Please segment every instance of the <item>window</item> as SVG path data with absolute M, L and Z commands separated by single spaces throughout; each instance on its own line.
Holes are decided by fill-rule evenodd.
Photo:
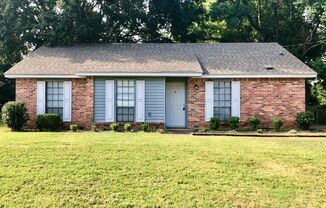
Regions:
M 117 121 L 120 122 L 132 122 L 134 121 L 135 109 L 135 84 L 134 80 L 117 80 L 117 104 Z
M 214 116 L 219 118 L 222 121 L 228 121 L 228 120 L 231 116 L 231 82 L 229 81 L 215 81 L 214 84 Z
M 46 113 L 51 114 L 59 114 L 62 118 L 63 114 L 63 82 L 61 81 L 47 81 L 46 84 Z

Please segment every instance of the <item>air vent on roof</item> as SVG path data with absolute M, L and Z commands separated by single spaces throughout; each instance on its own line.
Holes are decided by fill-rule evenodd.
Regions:
M 271 70 L 276 69 L 272 66 L 265 66 L 264 68 L 267 70 Z
M 284 53 L 280 52 L 279 54 L 280 56 L 284 56 Z

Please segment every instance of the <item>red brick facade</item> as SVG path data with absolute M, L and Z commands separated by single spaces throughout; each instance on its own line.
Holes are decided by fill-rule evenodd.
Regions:
M 94 102 L 93 104 L 94 92 L 94 78 L 92 77 L 88 77 L 84 79 L 72 79 L 72 121 L 71 123 L 88 128 L 92 127 L 93 119 L 93 115 L 94 109 L 93 111 Z
M 296 113 L 305 110 L 305 79 L 300 79 L 288 78 L 286 79 L 239 79 L 241 87 L 241 123 L 246 124 L 250 116 L 257 116 L 261 118 L 264 127 L 270 127 L 272 117 L 278 117 L 285 123 L 285 127 L 294 127 Z M 90 128 L 93 122 L 94 100 L 94 77 L 88 77 L 81 79 L 68 79 L 72 81 L 72 123 L 83 127 Z M 197 126 L 206 126 L 205 117 L 205 82 L 208 79 L 194 78 L 188 78 L 188 90 L 187 94 L 188 106 L 188 111 L 187 115 L 189 128 Z M 16 100 L 25 102 L 27 106 L 30 117 L 28 127 L 35 128 L 36 104 L 36 83 L 38 79 L 16 79 Z
M 36 86 L 37 79 L 16 79 L 16 99 L 17 101 L 21 101 L 25 103 L 28 110 L 28 112 L 30 119 L 27 124 L 28 129 L 29 128 L 34 128 L 35 126 L 36 108 L 36 102 L 37 96 L 36 98 L 37 84 Z
M 82 79 L 68 79 L 72 81 L 72 121 L 71 123 L 88 128 L 90 128 L 93 122 L 93 109 L 94 85 L 94 81 L 93 77 L 89 77 Z M 27 106 L 30 118 L 27 127 L 30 128 L 35 128 L 36 110 L 36 103 L 37 81 L 43 79 L 16 79 L 16 100 L 25 102 Z
M 241 123 L 247 125 L 248 118 L 255 115 L 262 119 L 262 127 L 271 127 L 271 118 L 276 117 L 282 119 L 286 128 L 295 126 L 295 121 L 296 113 L 305 110 L 305 79 L 300 79 L 289 78 L 287 79 L 239 79 L 241 88 L 241 102 L 240 106 L 241 112 L 240 117 Z M 188 127 L 204 126 L 208 125 L 205 121 L 205 82 L 208 79 L 190 78 L 188 80 Z M 198 90 L 194 89 L 197 84 Z
M 284 123 L 284 128 L 295 127 L 295 120 L 297 112 L 305 111 L 305 79 L 240 79 L 241 91 L 241 121 L 247 123 L 249 116 L 258 116 L 262 121 L 262 125 L 265 127 L 271 127 L 271 120 L 274 116 L 280 118 Z
M 188 120 L 188 127 L 191 128 L 195 127 L 206 126 L 207 124 L 205 121 L 205 81 L 208 79 L 194 78 L 190 78 L 188 79 L 187 88 L 187 94 L 188 114 L 187 116 Z M 194 88 L 197 86 L 197 89 Z

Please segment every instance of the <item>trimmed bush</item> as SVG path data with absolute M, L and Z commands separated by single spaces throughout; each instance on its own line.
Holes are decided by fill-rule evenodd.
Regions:
M 110 125 L 110 129 L 114 131 L 117 131 L 118 129 L 118 124 L 116 123 L 111 123 Z
M 78 128 L 78 125 L 74 124 L 72 125 L 70 125 L 70 130 L 74 132 L 77 132 Z
M 140 125 L 140 127 L 142 131 L 147 132 L 149 129 L 149 124 L 148 123 L 144 123 Z
M 308 111 L 304 112 L 301 112 L 297 113 L 296 120 L 297 127 L 302 130 L 309 130 L 314 121 L 314 116 L 312 112 Z
M 129 123 L 125 123 L 124 126 L 125 131 L 130 131 L 132 127 L 133 126 Z
M 198 130 L 199 133 L 205 133 L 209 131 L 210 130 L 206 127 L 200 127 Z
M 255 116 L 249 118 L 249 122 L 251 129 L 255 130 L 255 132 L 258 128 L 258 127 L 261 123 L 261 122 L 260 118 L 259 118 Z
M 239 128 L 239 117 L 231 117 L 229 120 L 229 125 L 232 130 L 237 130 L 235 129 Z
M 97 132 L 98 132 L 98 129 L 95 123 L 93 123 L 92 126 L 92 131 Z
M 11 101 L 12 102 L 7 102 L 2 108 L 2 120 L 7 126 L 8 127 L 15 131 L 23 130 L 22 129 L 23 127 L 29 119 L 29 118 L 26 106 L 25 104 L 21 102 L 17 102 Z
M 263 130 L 262 129 L 258 129 L 255 131 L 259 134 L 262 134 L 263 132 Z
M 280 131 L 281 127 L 282 129 L 283 123 L 281 120 L 282 119 L 277 118 L 273 118 L 272 121 L 272 126 L 275 131 Z
M 209 124 L 209 128 L 213 130 L 218 130 L 220 125 L 220 119 L 217 117 L 212 117 L 210 120 Z
M 60 115 L 56 114 L 40 114 L 36 116 L 36 127 L 41 131 L 56 131 L 60 128 L 61 124 L 61 120 Z

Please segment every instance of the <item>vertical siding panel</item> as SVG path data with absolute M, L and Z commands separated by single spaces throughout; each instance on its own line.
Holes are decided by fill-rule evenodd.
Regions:
M 95 78 L 94 85 L 94 121 L 97 122 L 104 122 L 105 120 L 105 79 Z
M 164 78 L 160 78 L 162 79 L 149 79 L 145 81 L 145 97 L 146 95 L 145 104 L 145 116 L 146 122 L 164 122 L 165 116 L 165 82 Z

